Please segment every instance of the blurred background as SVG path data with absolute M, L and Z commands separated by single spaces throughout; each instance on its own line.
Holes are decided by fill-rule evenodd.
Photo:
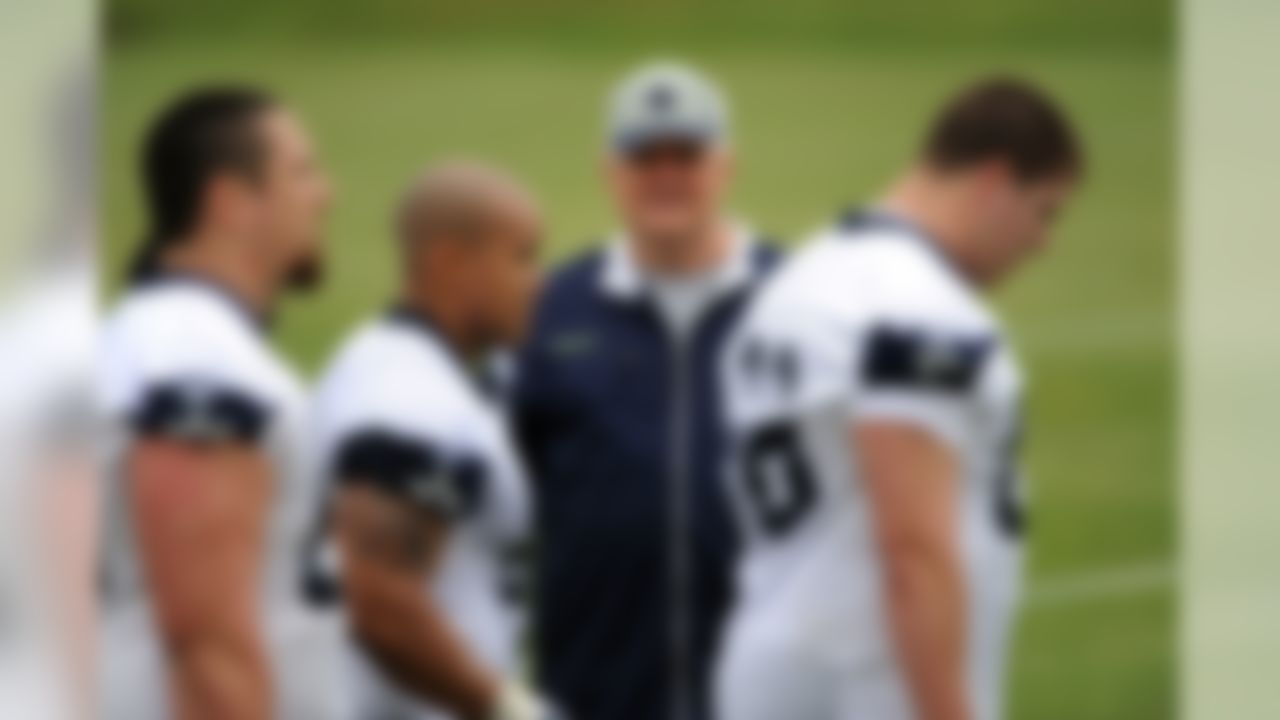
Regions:
M 735 107 L 740 170 L 734 204 L 741 215 L 789 243 L 876 192 L 909 157 L 930 113 L 956 86 L 987 72 L 1010 72 L 1037 80 L 1059 97 L 1080 124 L 1090 153 L 1089 185 L 1062 225 L 1055 248 L 998 298 L 1031 374 L 1029 465 L 1033 487 L 1029 600 L 1016 643 L 1010 701 L 1014 720 L 1162 720 L 1174 715 L 1175 632 L 1174 342 L 1174 13 L 1167 1 L 1031 3 L 1008 0 L 927 3 L 737 0 L 620 2 L 487 0 L 441 3 L 402 0 L 175 3 L 162 0 L 111 0 L 106 10 L 100 171 L 105 292 L 118 289 L 129 251 L 143 229 L 135 163 L 141 134 L 152 114 L 175 93 L 203 81 L 232 80 L 260 83 L 281 94 L 310 123 L 339 192 L 331 224 L 329 282 L 322 292 L 286 308 L 279 330 L 284 349 L 304 371 L 313 371 L 348 327 L 388 301 L 393 275 L 389 212 L 403 184 L 425 161 L 472 154 L 509 166 L 537 189 L 550 217 L 552 263 L 591 243 L 614 227 L 598 173 L 604 95 L 618 75 L 642 59 L 673 56 L 696 63 L 722 82 Z

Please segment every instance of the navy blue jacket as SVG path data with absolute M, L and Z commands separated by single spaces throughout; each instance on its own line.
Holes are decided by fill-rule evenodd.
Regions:
M 517 426 L 536 489 L 539 546 L 536 582 L 536 664 L 542 686 L 573 720 L 710 720 L 709 689 L 721 622 L 730 603 L 736 537 L 722 485 L 722 428 L 716 367 L 720 348 L 758 280 L 775 261 L 776 252 L 760 244 L 752 250 L 744 285 L 721 297 L 683 341 L 671 338 L 655 308 L 643 292 L 626 298 L 607 291 L 603 280 L 609 253 L 596 250 L 555 273 L 539 305 L 533 334 L 521 357 L 515 394 Z

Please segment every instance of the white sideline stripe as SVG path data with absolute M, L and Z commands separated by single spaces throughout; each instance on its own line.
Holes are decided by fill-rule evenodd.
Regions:
M 1031 585 L 1028 600 L 1030 606 L 1037 608 L 1077 604 L 1116 597 L 1141 595 L 1162 590 L 1172 585 L 1177 574 L 1173 563 L 1165 560 L 1159 560 L 1086 572 L 1066 573 L 1047 577 Z

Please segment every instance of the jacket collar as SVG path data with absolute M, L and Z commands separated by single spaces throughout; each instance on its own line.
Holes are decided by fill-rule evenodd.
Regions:
M 648 289 L 648 278 L 632 252 L 630 240 L 624 232 L 618 232 L 610 241 L 605 249 L 600 274 L 600 289 L 607 297 L 621 301 L 634 301 L 644 297 Z M 731 231 L 731 247 L 728 255 L 713 271 L 719 291 L 724 294 L 741 289 L 751 282 L 756 272 L 755 257 L 758 245 L 755 235 L 745 224 L 735 223 Z

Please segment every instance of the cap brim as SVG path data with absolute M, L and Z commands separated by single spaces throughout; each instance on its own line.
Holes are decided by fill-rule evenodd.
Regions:
M 671 143 L 695 145 L 701 147 L 713 145 L 719 141 L 719 133 L 702 128 L 684 127 L 664 127 L 640 129 L 619 133 L 614 136 L 613 145 L 616 151 L 627 154 L 639 152 L 659 145 Z

